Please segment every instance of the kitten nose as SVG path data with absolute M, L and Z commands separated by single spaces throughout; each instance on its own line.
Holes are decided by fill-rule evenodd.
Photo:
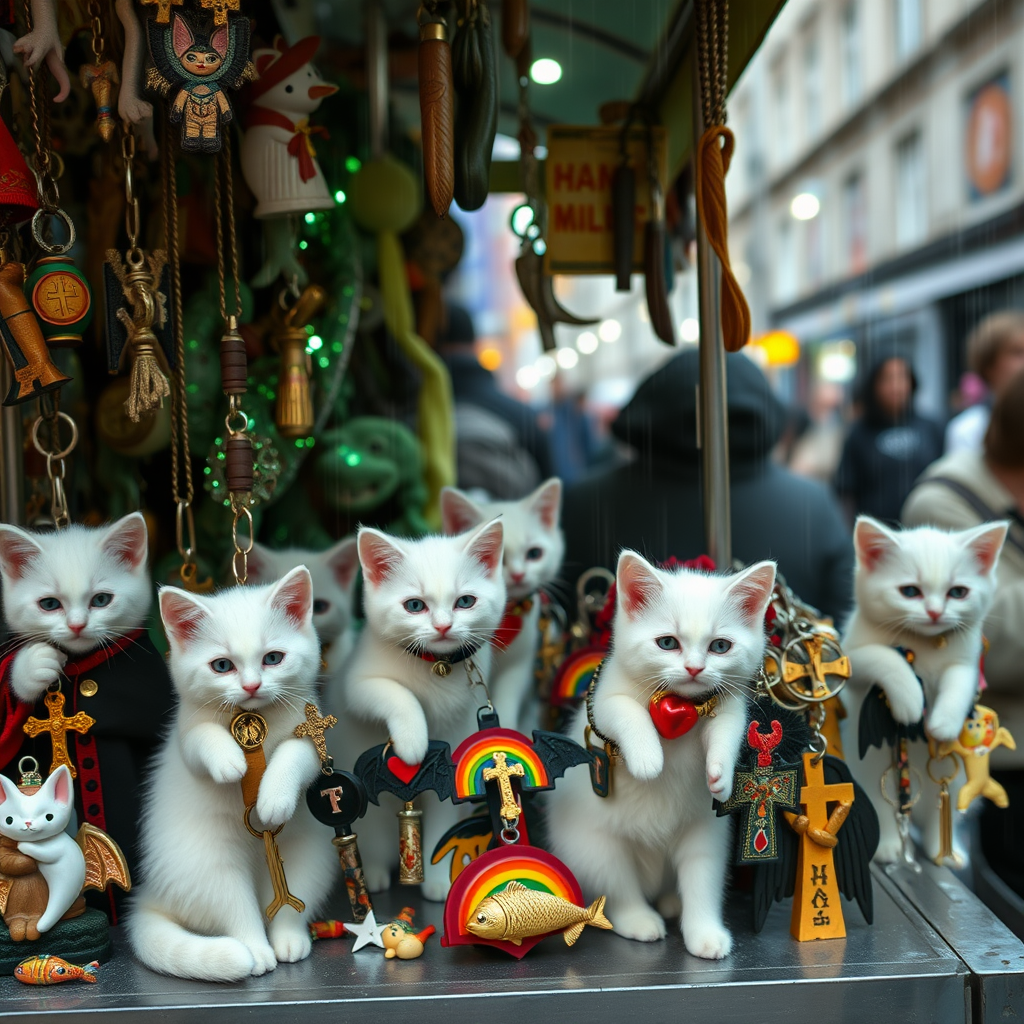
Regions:
M 705 666 L 694 667 L 686 666 L 687 670 L 691 677 L 696 678 L 703 670 Z
M 524 580 L 525 576 L 525 572 L 511 572 L 511 578 L 514 583 L 520 583 Z
M 85 627 L 85 623 L 73 623 L 69 622 L 68 627 L 73 633 L 76 637 L 81 634 Z
M 452 624 L 447 624 L 439 625 L 435 624 L 434 628 L 440 635 L 443 638 L 448 632 L 452 628 Z
M 246 683 L 242 685 L 243 690 L 253 697 L 261 687 L 261 681 L 257 681 L 252 683 Z
M 937 622 L 942 616 L 943 612 L 941 611 L 935 611 L 931 609 L 927 609 L 927 613 L 933 622 Z

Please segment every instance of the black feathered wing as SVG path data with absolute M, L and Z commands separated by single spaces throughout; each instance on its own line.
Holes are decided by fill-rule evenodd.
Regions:
M 880 839 L 879 823 L 875 809 L 866 792 L 855 782 L 845 762 L 829 755 L 825 759 L 824 778 L 825 784 L 850 783 L 854 788 L 854 802 L 846 819 L 838 833 L 838 843 L 834 850 L 834 867 L 839 890 L 846 899 L 856 901 L 867 924 L 873 922 L 873 889 L 870 871 L 870 864 Z

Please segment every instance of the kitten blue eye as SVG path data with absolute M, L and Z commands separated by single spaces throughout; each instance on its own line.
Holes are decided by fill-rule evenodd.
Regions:
M 679 641 L 673 636 L 663 636 L 656 639 L 656 642 L 660 649 L 668 651 L 671 650 L 677 650 L 680 646 Z
M 473 607 L 477 601 L 474 595 L 461 595 L 455 603 L 455 607 L 459 609 L 467 609 Z
M 226 658 L 219 658 L 211 662 L 211 667 L 214 672 L 221 674 L 229 672 L 235 669 L 233 662 Z
M 108 606 L 113 599 L 113 594 L 106 592 L 100 592 L 93 595 L 93 596 L 90 602 L 90 607 L 100 608 Z
M 914 585 L 906 585 L 899 588 L 901 595 L 908 598 L 916 598 L 923 597 L 923 593 L 921 589 Z
M 969 588 L 962 586 L 954 586 L 948 591 L 947 596 L 953 599 L 965 599 L 969 592 Z
M 531 547 L 526 553 L 526 559 L 532 561 L 540 560 L 543 556 L 543 549 L 539 547 Z
M 420 599 L 409 599 L 402 604 L 406 611 L 414 614 L 422 612 L 426 610 L 426 603 Z
M 283 661 L 285 656 L 283 652 L 279 651 L 270 651 L 262 658 L 262 665 L 267 666 L 278 665 Z
M 59 609 L 62 607 L 61 603 L 58 599 L 51 597 L 42 598 L 38 603 L 40 608 L 45 611 L 54 611 Z
M 716 654 L 723 654 L 729 651 L 733 645 L 732 641 L 722 638 L 715 638 L 709 645 L 709 652 Z
M 312 608 L 315 615 L 324 614 L 331 608 L 330 602 L 323 599 L 314 599 Z

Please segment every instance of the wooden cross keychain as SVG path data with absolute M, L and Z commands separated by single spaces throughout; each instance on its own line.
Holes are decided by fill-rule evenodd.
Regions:
M 253 711 L 242 711 L 232 719 L 230 727 L 231 734 L 245 754 L 247 769 L 241 782 L 244 807 L 243 820 L 246 828 L 254 838 L 262 838 L 275 897 L 265 911 L 267 918 L 272 919 L 283 906 L 288 905 L 300 913 L 304 911 L 306 905 L 288 890 L 283 861 L 276 843 L 276 837 L 284 826 L 280 825 L 274 830 L 257 831 L 250 822 L 251 813 L 256 803 L 260 784 L 266 768 L 266 760 L 262 745 L 267 735 L 267 724 L 265 718 Z

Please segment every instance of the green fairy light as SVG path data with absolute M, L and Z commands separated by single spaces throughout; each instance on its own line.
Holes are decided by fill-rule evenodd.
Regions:
M 321 356 L 319 360 L 319 364 L 321 368 L 326 369 L 329 365 L 329 358 L 326 356 Z
M 309 338 L 308 348 L 313 351 L 321 349 L 323 345 L 323 341 L 321 337 L 317 335 L 314 335 Z
M 354 467 L 360 464 L 362 460 L 362 458 L 360 454 L 356 452 L 350 452 L 343 458 L 347 465 Z
M 344 204 L 347 198 L 347 197 L 344 191 L 339 189 L 335 192 L 334 196 L 335 202 L 339 205 Z
M 301 240 L 299 243 L 299 249 L 305 251 L 308 247 L 308 242 L 305 240 Z
M 331 348 L 332 352 L 336 354 L 340 354 L 343 350 L 343 344 L 337 341 L 332 343 Z
M 304 220 L 306 224 L 312 225 L 316 220 L 316 215 L 312 212 L 307 212 L 304 216 Z

